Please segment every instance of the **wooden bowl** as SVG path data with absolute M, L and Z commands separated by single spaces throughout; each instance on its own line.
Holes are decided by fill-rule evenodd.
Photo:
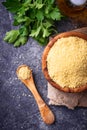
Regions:
M 45 77 L 50 84 L 54 87 L 62 91 L 67 92 L 81 92 L 87 89 L 87 85 L 82 86 L 73 88 L 65 87 L 64 88 L 59 85 L 53 81 L 50 77 L 48 73 L 47 62 L 47 57 L 48 53 L 53 45 L 54 45 L 57 40 L 63 37 L 76 36 L 85 40 L 87 40 L 87 35 L 83 33 L 72 31 L 68 32 L 67 32 L 56 35 L 53 39 L 51 39 L 44 50 L 42 57 L 42 70 Z

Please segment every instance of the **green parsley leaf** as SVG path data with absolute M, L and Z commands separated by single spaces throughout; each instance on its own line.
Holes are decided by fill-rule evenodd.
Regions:
M 55 34 L 53 33 L 57 32 L 57 31 L 54 25 L 54 22 L 59 20 L 63 17 L 60 11 L 55 3 L 55 0 L 6 0 L 6 2 L 3 2 L 3 4 L 9 12 L 14 13 L 13 18 L 13 25 L 18 26 L 19 29 L 17 30 L 11 30 L 11 31 L 6 33 L 4 40 L 9 43 L 11 43 L 16 47 L 23 45 L 27 42 L 29 36 L 31 36 L 35 39 L 42 45 L 46 45 L 48 41 L 50 35 Z
M 36 18 L 41 21 L 44 19 L 44 16 L 43 12 L 39 10 L 36 14 Z
M 54 20 L 61 20 L 62 15 L 61 14 L 56 7 L 51 13 L 50 11 L 50 17 Z
M 36 29 L 32 30 L 30 36 L 35 37 L 37 37 L 39 34 L 41 30 L 41 26 L 40 26 Z
M 4 36 L 4 41 L 11 43 L 16 42 L 14 41 L 18 38 L 19 34 L 19 30 L 12 30 L 8 32 L 7 31 L 5 38 Z
M 16 13 L 22 5 L 18 0 L 7 0 L 6 2 L 2 2 L 3 4 L 7 9 L 8 10 L 13 13 Z

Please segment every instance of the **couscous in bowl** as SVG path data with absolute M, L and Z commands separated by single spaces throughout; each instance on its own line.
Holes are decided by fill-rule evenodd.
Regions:
M 45 77 L 50 84 L 54 87 L 65 92 L 81 92 L 87 89 L 87 35 L 82 33 L 71 31 L 69 32 L 67 32 L 59 34 L 52 39 L 50 41 L 47 45 L 45 49 L 44 50 L 42 57 L 42 70 L 44 74 Z

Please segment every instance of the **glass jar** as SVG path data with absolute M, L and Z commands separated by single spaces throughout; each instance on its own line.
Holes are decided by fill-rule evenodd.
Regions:
M 77 20 L 75 21 L 79 21 L 83 23 L 87 24 L 87 0 L 56 0 L 58 5 L 58 6 L 63 14 L 71 18 Z

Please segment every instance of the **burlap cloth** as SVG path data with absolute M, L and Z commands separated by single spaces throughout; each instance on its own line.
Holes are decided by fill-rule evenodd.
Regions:
M 55 88 L 48 83 L 48 93 L 47 97 L 49 98 L 49 104 L 52 105 L 65 106 L 69 108 L 70 109 L 74 109 L 76 106 L 81 107 L 87 107 L 87 91 L 79 93 L 66 93 L 59 90 Z

